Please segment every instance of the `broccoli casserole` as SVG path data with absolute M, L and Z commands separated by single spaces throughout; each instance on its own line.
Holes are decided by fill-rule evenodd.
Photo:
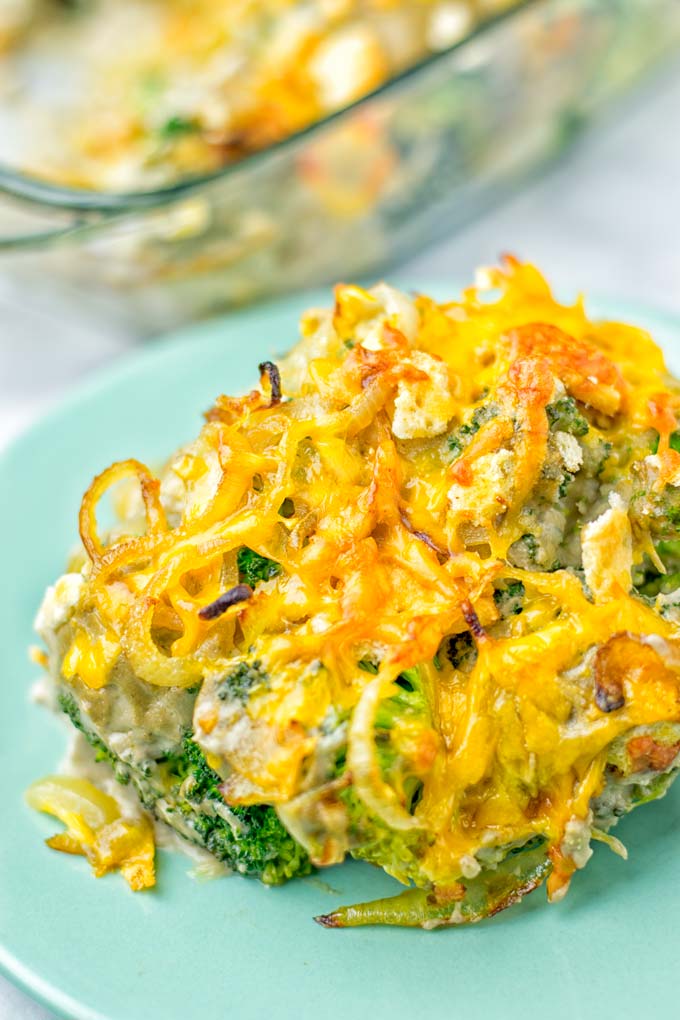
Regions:
M 479 22 L 512 5 L 512 0 L 261 0 L 89 0 L 83 4 L 59 0 L 14 0 L 0 10 L 0 139 L 0 159 L 35 176 L 72 187 L 121 192 L 154 188 L 184 177 L 210 173 L 252 151 L 266 147 L 349 104 L 417 61 L 460 40 Z
M 623 814 L 666 793 L 680 763 L 680 436 L 676 430 L 680 391 L 650 335 L 632 325 L 589 321 L 583 303 L 559 304 L 536 268 L 508 257 L 455 299 L 442 304 L 388 287 L 337 286 L 333 308 L 305 313 L 299 342 L 281 364 L 260 364 L 260 386 L 243 396 L 218 396 L 197 438 L 177 451 L 158 476 L 135 459 L 118 462 L 94 479 L 80 507 L 81 550 L 46 596 L 36 621 L 55 698 L 101 761 L 144 809 L 127 808 L 83 778 L 51 777 L 34 785 L 29 800 L 67 823 L 51 845 L 87 856 L 98 874 L 120 867 L 134 889 L 154 884 L 152 816 L 238 873 L 276 884 L 351 856 L 376 864 L 408 887 L 394 898 L 344 907 L 319 919 L 327 927 L 379 923 L 430 927 L 474 921 L 494 914 L 545 882 L 549 899 L 560 900 L 597 839 L 626 854 L 612 829 Z M 119 480 L 115 528 L 99 531 L 96 507 Z

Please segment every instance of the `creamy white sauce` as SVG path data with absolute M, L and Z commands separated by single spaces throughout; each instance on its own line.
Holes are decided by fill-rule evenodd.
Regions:
M 586 820 L 573 817 L 566 823 L 564 835 L 560 848 L 563 855 L 572 860 L 578 869 L 582 869 L 592 856 L 593 852 L 590 846 L 592 817 L 590 813 Z
M 73 608 L 77 602 L 85 580 L 80 573 L 65 573 L 52 585 L 47 588 L 34 622 L 34 628 L 39 635 L 49 645 L 55 631 L 67 621 Z
M 56 687 L 49 673 L 45 671 L 34 681 L 29 692 L 29 698 L 33 703 L 50 709 L 55 710 L 57 706 L 56 693 Z
M 188 874 L 200 880 L 222 877 L 231 874 L 230 869 L 206 850 L 182 837 L 166 823 L 145 811 L 140 802 L 133 784 L 123 785 L 116 780 L 107 764 L 95 761 L 94 752 L 82 733 L 74 730 L 70 736 L 68 748 L 58 768 L 60 774 L 87 779 L 115 800 L 123 816 L 134 820 L 145 814 L 153 826 L 155 844 L 157 848 L 181 853 L 193 861 L 195 866 Z

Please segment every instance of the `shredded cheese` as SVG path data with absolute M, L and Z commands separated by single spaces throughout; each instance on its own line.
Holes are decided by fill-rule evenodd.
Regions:
M 631 526 L 630 480 L 660 434 L 659 455 L 672 485 L 669 441 L 679 401 L 676 389 L 669 391 L 662 357 L 647 334 L 630 326 L 590 322 L 581 303 L 559 305 L 536 269 L 509 258 L 501 269 L 487 271 L 485 283 L 500 292 L 491 299 L 474 287 L 441 306 L 421 295 L 413 302 L 387 288 L 337 287 L 333 314 L 309 313 L 300 347 L 281 368 L 285 394 L 279 403 L 261 391 L 217 400 L 199 437 L 170 468 L 185 484 L 172 490 L 172 523 L 166 519 L 158 481 L 138 462 L 124 462 L 98 477 L 83 501 L 80 530 L 91 563 L 70 622 L 70 643 L 56 667 L 94 689 L 105 684 L 119 655 L 151 686 L 204 686 L 196 716 L 197 738 L 227 773 L 224 793 L 230 803 L 290 803 L 313 762 L 330 709 L 350 716 L 347 759 L 358 796 L 391 829 L 431 834 L 421 871 L 432 882 L 450 882 L 477 873 L 476 851 L 541 836 L 548 840 L 553 868 L 548 891 L 556 899 L 588 854 L 583 837 L 592 799 L 603 788 L 607 746 L 634 727 L 680 721 L 679 628 L 632 592 L 632 570 L 652 544 L 642 518 Z M 423 785 L 418 807 L 410 813 L 398 784 L 380 767 L 375 746 L 376 715 L 402 672 L 416 666 L 425 679 L 430 715 L 394 730 L 409 770 Z M 108 543 L 96 532 L 95 503 L 121 474 L 137 477 L 144 501 L 145 531 Z M 245 545 L 278 563 L 279 573 L 216 619 L 198 615 L 222 593 L 237 550 Z M 270 683 L 238 708 L 209 703 L 217 679 L 246 652 L 265 662 Z M 546 405 L 564 393 L 589 432 L 551 431 Z M 498 584 L 522 581 L 522 612 L 504 618 L 497 608 Z M 446 651 L 448 641 L 467 633 L 474 656 L 465 667 Z M 616 681 L 621 696 L 605 705 L 597 686 Z M 584 486 L 569 502 L 572 476 Z M 368 659 L 376 665 L 373 674 L 356 665 Z

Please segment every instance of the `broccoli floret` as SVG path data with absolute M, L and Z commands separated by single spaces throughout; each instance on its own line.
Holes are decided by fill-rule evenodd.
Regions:
M 428 710 L 428 703 L 423 688 L 419 668 L 405 669 L 394 682 L 401 689 L 391 697 L 382 702 L 376 715 L 375 722 L 375 728 L 389 730 L 394 726 L 396 720 L 411 715 L 421 715 Z
M 522 560 L 525 560 L 532 564 L 536 564 L 540 550 L 537 538 L 532 533 L 526 533 L 511 547 L 512 553 L 512 562 L 522 565 Z
M 519 580 L 511 580 L 499 584 L 494 591 L 494 601 L 502 618 L 506 618 L 513 615 L 517 615 L 522 612 L 525 592 L 524 584 Z
M 666 544 L 676 541 L 680 530 L 680 488 L 667 486 L 660 492 L 655 491 L 653 487 L 647 491 L 643 490 L 633 494 L 630 505 L 630 510 L 634 521 L 640 521 L 647 528 L 654 539 L 659 540 Z
M 666 572 L 662 575 L 648 560 L 647 569 L 640 569 L 634 576 L 635 586 L 638 592 L 648 598 L 655 599 L 659 593 L 666 595 L 676 592 L 680 589 L 680 540 L 660 541 L 655 548 L 664 565 Z
M 670 448 L 677 452 L 680 452 L 680 432 L 677 431 L 672 433 L 669 439 L 669 444 Z M 652 454 L 657 454 L 659 443 L 659 434 L 655 432 L 651 445 L 651 450 Z
M 586 435 L 589 430 L 589 423 L 579 410 L 575 400 L 571 397 L 565 396 L 546 406 L 546 413 L 552 430 L 567 432 L 578 437 Z
M 130 773 L 128 767 L 110 751 L 99 737 L 84 726 L 79 708 L 73 695 L 66 691 L 61 691 L 58 695 L 58 703 L 63 712 L 68 716 L 74 727 L 82 733 L 95 752 L 95 761 L 100 762 L 107 762 L 113 770 L 116 780 L 123 785 L 127 785 L 130 780 Z
M 667 570 L 680 570 L 680 540 L 674 539 L 675 540 L 664 541 L 660 542 L 657 547 L 657 551 L 666 566 Z
M 667 793 L 677 774 L 678 769 L 672 769 L 668 772 L 659 774 L 650 779 L 645 783 L 634 784 L 631 791 L 631 809 L 644 804 L 649 803 L 662 797 Z
M 469 443 L 473 436 L 478 432 L 482 425 L 495 416 L 497 412 L 496 406 L 492 404 L 487 404 L 475 409 L 469 422 L 463 424 L 453 433 L 447 439 L 449 448 L 457 458 Z
M 373 660 L 369 658 L 362 658 L 357 664 L 359 669 L 369 674 L 376 675 L 379 670 L 379 665 Z
M 467 631 L 451 636 L 446 642 L 445 653 L 453 668 L 461 671 L 467 673 L 471 672 L 477 660 L 477 652 L 472 635 L 469 631 Z
M 429 712 L 428 702 L 425 695 L 419 669 L 417 667 L 406 670 L 397 677 L 395 683 L 399 690 L 380 704 L 375 719 L 375 737 L 378 761 L 385 778 L 389 781 L 390 769 L 399 762 L 399 755 L 392 744 L 390 732 L 399 722 L 409 718 L 414 719 Z M 406 793 L 409 801 L 413 791 L 409 789 Z
M 559 558 L 550 558 L 552 550 L 540 544 L 539 540 L 533 533 L 526 533 L 511 545 L 508 554 L 508 559 L 511 564 L 524 570 L 530 570 L 537 566 L 541 569 L 548 572 L 561 569 L 562 564 Z
M 568 494 L 569 487 L 574 480 L 575 476 L 569 472 L 565 472 L 559 484 L 558 492 L 559 498 L 563 498 Z
M 235 871 L 243 875 L 259 877 L 265 884 L 278 884 L 296 876 L 308 874 L 311 870 L 310 858 L 282 825 L 273 807 L 266 805 L 228 807 L 220 791 L 221 778 L 209 765 L 201 750 L 187 733 L 176 750 L 157 759 L 134 765 L 125 764 L 95 735 L 85 728 L 76 700 L 68 691 L 59 693 L 59 705 L 95 749 L 97 760 L 107 761 L 121 782 L 133 782 L 143 804 L 187 838 L 202 846 Z
M 194 118 L 189 118 L 179 115 L 175 115 L 167 119 L 160 127 L 159 132 L 161 139 L 168 140 L 187 135 L 197 133 L 200 129 L 200 123 Z
M 79 708 L 73 696 L 68 692 L 63 690 L 58 693 L 57 700 L 60 708 L 69 718 L 75 728 L 84 734 L 86 732 L 83 725 Z
M 249 584 L 253 589 L 259 582 L 269 580 L 281 573 L 281 565 L 275 561 L 263 556 L 246 546 L 239 548 L 237 556 L 237 563 L 240 581 Z
M 347 830 L 350 852 L 353 857 L 376 864 L 401 881 L 423 880 L 419 864 L 427 845 L 427 837 L 420 831 L 398 832 L 372 814 L 351 786 L 339 788 L 337 795 L 347 814 Z M 394 779 L 389 773 L 393 767 L 399 768 L 401 760 L 398 750 L 393 746 L 391 732 L 400 721 L 422 718 L 424 714 L 429 715 L 429 707 L 420 670 L 416 666 L 401 673 L 395 682 L 398 691 L 380 704 L 375 721 L 375 738 L 378 764 L 387 783 Z M 405 809 L 412 813 L 418 804 L 423 788 L 422 782 L 414 775 L 407 775 L 398 786 L 401 790 Z M 346 770 L 346 747 L 342 746 L 337 752 L 332 779 L 339 779 Z
M 337 794 L 347 811 L 350 852 L 353 857 L 382 867 L 389 874 L 403 882 L 408 882 L 412 880 L 424 882 L 419 863 L 429 842 L 427 837 L 422 831 L 399 831 L 391 828 L 369 812 L 352 787 L 348 786 Z M 422 785 L 415 785 L 407 808 L 414 811 Z
M 267 805 L 238 806 L 227 807 L 220 791 L 221 778 L 208 764 L 198 745 L 188 735 L 184 738 L 180 753 L 167 757 L 167 767 L 174 780 L 168 799 L 173 800 L 200 844 L 240 874 L 258 877 L 267 884 L 278 884 L 290 878 L 310 873 L 311 866 L 308 856 L 282 825 L 274 809 Z
M 223 679 L 219 687 L 218 696 L 221 700 L 227 700 L 233 697 L 245 703 L 252 689 L 267 685 L 267 675 L 258 659 L 251 662 L 242 661 Z
M 448 437 L 447 441 L 449 448 L 454 455 L 456 457 L 460 456 L 464 448 L 461 436 L 457 433 Z
M 599 460 L 595 470 L 595 476 L 598 477 L 602 476 L 607 466 L 613 447 L 609 441 L 601 441 L 598 445 Z

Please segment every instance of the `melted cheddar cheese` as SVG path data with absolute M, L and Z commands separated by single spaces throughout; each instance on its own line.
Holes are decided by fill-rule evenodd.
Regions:
M 227 804 L 275 804 L 280 817 L 320 865 L 363 850 L 357 810 L 408 848 L 401 863 L 372 854 L 389 872 L 441 890 L 475 875 L 492 854 L 541 838 L 551 863 L 549 894 L 558 896 L 587 855 L 572 850 L 573 834 L 590 825 L 592 805 L 612 775 L 610 748 L 662 724 L 680 724 L 680 634 L 674 612 L 633 587 L 642 570 L 664 572 L 654 543 L 674 538 L 674 514 L 663 515 L 680 467 L 673 443 L 680 393 L 650 335 L 630 325 L 591 322 L 582 304 L 560 305 L 536 268 L 508 258 L 457 299 L 440 305 L 422 294 L 411 298 L 382 284 L 372 290 L 338 285 L 333 309 L 304 315 L 301 341 L 281 366 L 282 396 L 274 366 L 264 366 L 261 387 L 241 397 L 218 397 L 198 438 L 173 457 L 159 479 L 137 461 L 118 463 L 96 478 L 83 501 L 79 522 L 87 560 L 55 669 L 65 683 L 104 688 L 121 658 L 148 688 L 198 688 L 193 735 L 222 777 Z M 104 492 L 125 475 L 136 479 L 141 497 L 127 489 L 129 533 L 104 540 L 96 530 L 96 505 Z M 238 556 L 245 547 L 275 567 L 250 590 L 239 575 Z M 650 760 L 672 764 L 662 738 Z

